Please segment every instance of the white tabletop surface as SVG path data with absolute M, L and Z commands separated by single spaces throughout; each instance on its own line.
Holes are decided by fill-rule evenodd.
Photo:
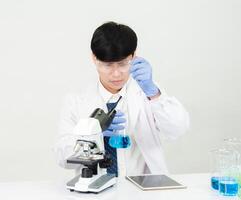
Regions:
M 19 199 L 30 200 L 28 199 L 35 200 L 37 199 L 52 200 L 56 199 L 61 200 L 85 200 L 92 199 L 115 200 L 152 200 L 156 199 L 165 200 L 177 200 L 182 199 L 189 200 L 219 200 L 223 199 L 238 200 L 238 197 L 224 197 L 218 194 L 218 192 L 212 190 L 210 186 L 210 179 L 208 174 L 185 174 L 181 175 L 176 175 L 170 176 L 188 187 L 186 189 L 157 190 L 149 191 L 143 191 L 133 184 L 127 180 L 123 178 L 118 180 L 117 185 L 101 193 L 97 194 L 87 194 L 72 192 L 66 189 L 65 185 L 65 181 L 47 181 L 25 182 L 0 182 L 0 199 L 3 200 L 21 200 Z

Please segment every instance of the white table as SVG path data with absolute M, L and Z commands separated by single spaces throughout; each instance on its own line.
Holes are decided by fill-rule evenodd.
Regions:
M 158 190 L 152 191 L 143 191 L 133 184 L 124 178 L 119 180 L 118 181 L 117 185 L 99 194 L 87 194 L 72 192 L 66 189 L 65 185 L 65 181 L 52 181 L 30 182 L 4 182 L 0 183 L 0 200 L 18 200 L 22 199 L 27 200 L 31 199 L 32 200 L 40 199 L 47 200 L 52 200 L 56 199 L 61 200 L 63 199 L 68 200 L 87 200 L 92 199 L 100 200 L 98 199 L 109 200 L 152 200 L 156 199 L 165 200 L 177 200 L 182 199 L 189 200 L 222 200 L 220 199 L 238 200 L 238 197 L 224 197 L 218 194 L 218 192 L 214 191 L 210 188 L 210 180 L 208 174 L 185 174 L 181 175 L 175 175 L 171 176 L 171 177 L 187 186 L 187 189 Z

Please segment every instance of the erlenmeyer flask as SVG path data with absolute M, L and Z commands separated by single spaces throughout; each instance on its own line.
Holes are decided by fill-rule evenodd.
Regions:
M 124 130 L 119 131 L 114 134 L 116 135 L 111 136 L 109 140 L 109 145 L 114 148 L 126 148 L 130 147 L 131 143 L 131 138 L 130 140 L 129 134 L 128 136 L 125 132 L 125 128 Z

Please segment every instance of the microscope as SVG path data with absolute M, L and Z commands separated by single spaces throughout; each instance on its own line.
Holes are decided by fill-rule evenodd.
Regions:
M 106 169 L 112 165 L 112 161 L 109 154 L 105 153 L 104 146 L 103 136 L 102 132 L 108 128 L 112 121 L 116 113 L 115 106 L 106 114 L 102 109 L 98 108 L 93 111 L 89 118 L 80 119 L 77 125 L 74 130 L 75 135 L 79 135 L 74 148 L 74 154 L 67 159 L 67 163 L 72 164 L 81 165 L 81 173 L 72 179 L 67 183 L 67 187 L 70 191 L 74 191 L 88 193 L 98 193 L 112 186 L 116 183 L 116 175 L 107 173 Z M 120 96 L 116 104 L 117 105 L 121 98 Z

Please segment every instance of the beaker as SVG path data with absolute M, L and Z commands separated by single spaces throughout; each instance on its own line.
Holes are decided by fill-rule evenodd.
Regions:
M 233 150 L 222 148 L 224 149 L 215 149 L 210 152 L 211 153 L 210 158 L 211 163 L 210 167 L 211 177 L 210 176 L 211 181 L 211 185 L 212 189 L 217 190 L 223 195 L 226 196 L 233 196 L 237 195 L 238 191 L 238 184 L 237 180 L 235 176 L 236 169 L 236 155 Z
M 211 188 L 215 190 L 219 190 L 219 181 L 220 175 L 219 164 L 218 155 L 220 150 L 219 149 L 215 149 L 210 151 L 210 174 Z
M 230 149 L 220 149 L 217 154 L 218 158 L 217 157 L 219 168 L 218 166 L 219 176 L 219 193 L 225 196 L 236 196 L 238 193 L 238 187 L 239 189 L 238 182 L 236 176 L 237 170 L 236 153 L 237 152 Z
M 234 175 L 238 182 L 239 186 L 239 190 L 238 195 L 240 199 L 241 197 L 241 139 L 235 138 L 226 138 L 228 139 L 224 139 L 225 145 L 226 143 L 226 148 L 227 148 L 235 152 L 236 156 L 235 158 L 236 160 L 236 168 L 237 168 Z
M 128 136 L 125 132 L 125 129 L 118 131 L 116 131 L 114 135 L 110 137 L 109 141 L 109 145 L 114 148 L 126 148 L 130 147 L 131 143 L 131 138 L 130 140 L 129 134 Z

